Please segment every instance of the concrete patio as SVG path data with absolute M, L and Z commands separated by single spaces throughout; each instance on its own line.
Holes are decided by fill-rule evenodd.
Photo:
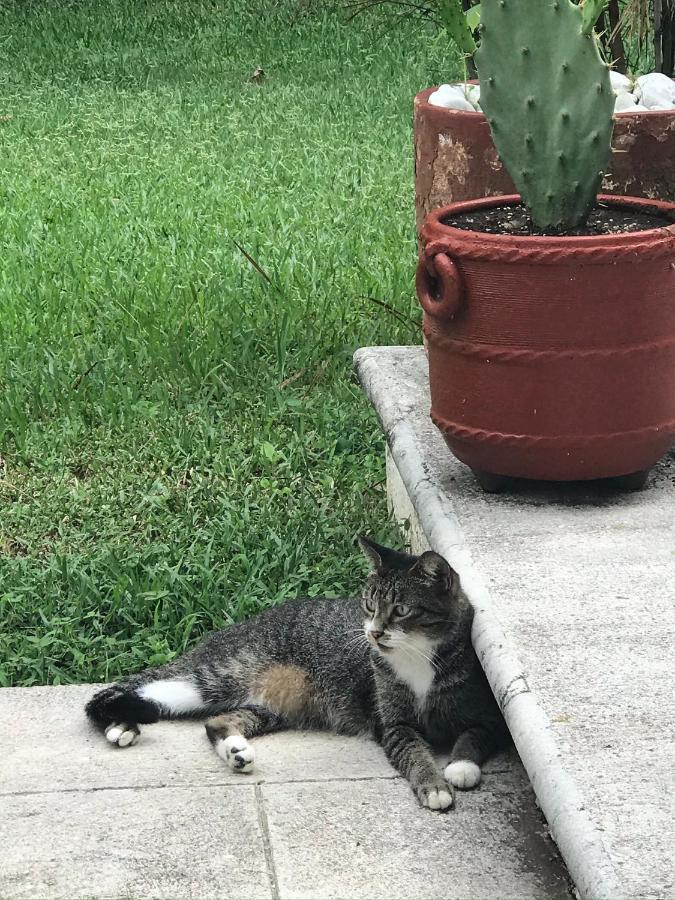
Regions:
M 443 815 L 419 809 L 406 783 L 398 778 L 375 743 L 320 734 L 282 734 L 256 739 L 257 770 L 249 776 L 232 774 L 212 752 L 200 723 L 163 723 L 145 728 L 138 745 L 122 750 L 109 746 L 86 722 L 81 708 L 94 688 L 84 686 L 0 690 L 0 893 L 1 898 L 335 898 L 569 898 L 567 876 L 515 753 L 492 761 L 483 784 L 475 793 L 458 795 L 456 811 Z

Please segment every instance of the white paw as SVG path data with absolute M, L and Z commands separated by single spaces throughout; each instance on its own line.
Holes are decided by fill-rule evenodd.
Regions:
M 105 738 L 112 744 L 122 748 L 129 746 L 135 743 L 140 735 L 137 726 L 131 725 L 124 723 L 113 723 L 105 729 Z
M 253 769 L 255 758 L 254 750 L 245 738 L 235 735 L 219 741 L 216 745 L 216 751 L 219 756 L 226 761 L 230 769 L 238 773 L 248 773 Z
M 444 771 L 444 775 L 448 783 L 461 790 L 468 790 L 473 788 L 479 784 L 481 779 L 481 768 L 475 763 L 468 760 L 457 760 L 447 765 Z
M 419 794 L 421 802 L 423 806 L 432 810 L 443 811 L 450 809 L 453 805 L 453 797 L 450 791 L 439 788 L 434 788 L 430 789 L 422 789 Z

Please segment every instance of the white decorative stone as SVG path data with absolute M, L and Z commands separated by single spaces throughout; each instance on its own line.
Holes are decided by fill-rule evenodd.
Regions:
M 429 104 L 449 109 L 455 109 L 476 112 L 475 108 L 467 98 L 462 85 L 455 85 L 443 84 L 434 92 L 429 96 Z
M 634 112 L 637 103 L 637 99 L 634 94 L 633 94 L 628 91 L 623 91 L 616 93 L 616 97 L 614 110 L 615 114 L 627 111 Z
M 651 73 L 640 77 L 636 81 L 634 92 L 645 108 L 649 109 L 657 107 L 664 107 L 669 108 L 675 104 L 675 83 L 663 73 Z
M 635 79 L 616 71 L 610 71 L 610 81 L 616 98 L 614 114 L 637 113 L 653 110 L 675 110 L 675 82 L 663 74 L 651 73 Z M 439 107 L 458 110 L 482 112 L 480 104 L 480 85 L 461 82 L 453 84 L 443 84 L 429 96 L 429 103 Z
M 611 70 L 609 74 L 612 88 L 615 94 L 619 94 L 625 92 L 630 92 L 632 85 L 631 79 L 627 76 L 619 72 Z

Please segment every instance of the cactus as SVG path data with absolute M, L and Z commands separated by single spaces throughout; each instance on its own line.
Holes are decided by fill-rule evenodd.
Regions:
M 599 17 L 604 11 L 609 0 L 585 0 L 582 6 L 582 29 L 583 33 L 589 35 L 592 31 Z
M 469 25 L 460 0 L 437 0 L 438 10 L 441 20 L 448 34 L 462 52 L 469 55 L 475 52 L 476 46 L 471 29 Z
M 475 54 L 481 87 L 481 105 L 489 121 L 495 145 L 537 228 L 550 233 L 563 233 L 583 226 L 595 200 L 610 155 L 614 100 L 609 77 L 609 69 L 600 56 L 596 35 L 584 33 L 587 25 L 582 9 L 567 0 L 482 0 L 481 44 Z M 588 19 L 591 7 L 602 8 L 589 0 Z

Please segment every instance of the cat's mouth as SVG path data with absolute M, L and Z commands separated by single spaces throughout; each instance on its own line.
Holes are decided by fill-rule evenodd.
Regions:
M 383 642 L 380 638 L 376 638 L 371 634 L 367 632 L 366 636 L 368 641 L 372 647 L 384 653 L 385 653 L 393 649 L 393 645 Z

